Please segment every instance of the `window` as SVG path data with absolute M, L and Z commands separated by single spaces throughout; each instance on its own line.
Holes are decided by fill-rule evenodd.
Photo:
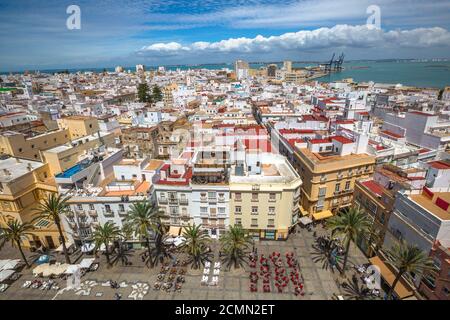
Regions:
M 250 200 L 254 201 L 258 201 L 258 193 L 252 193 L 252 199 Z
M 22 148 L 17 149 L 20 151 L 18 152 L 22 152 Z
M 242 219 L 240 218 L 235 218 L 235 224 L 238 225 L 242 225 Z
M 251 213 L 253 215 L 257 215 L 258 213 L 258 207 L 256 206 L 252 206 Z
M 221 214 L 225 214 L 225 208 L 221 207 L 218 208 L 218 213 Z
M 123 175 L 121 175 L 121 180 L 125 180 L 125 176 Z
M 275 201 L 276 199 L 276 194 L 274 193 L 270 193 L 269 196 L 269 200 L 271 201 Z
M 240 193 L 235 193 L 235 200 L 237 201 L 241 201 L 242 199 L 242 194 Z
M 208 192 L 208 197 L 209 199 L 213 199 L 216 198 L 216 193 L 214 192 Z
M 319 194 L 318 196 L 320 197 L 324 197 L 326 194 L 326 187 L 322 187 L 324 188 L 319 188 Z
M 77 204 L 77 209 L 79 210 L 83 210 L 83 206 L 81 204 Z
M 257 227 L 258 225 L 258 220 L 256 219 L 251 219 L 251 226 Z
M 273 227 L 275 224 L 275 219 L 268 219 L 268 227 Z
M 105 205 L 105 211 L 109 213 L 111 213 L 111 209 L 110 205 Z
M 208 207 L 200 207 L 200 213 L 204 213 L 202 214 L 208 213 Z
M 125 208 L 123 204 L 119 204 L 119 210 L 120 212 L 124 212 L 125 210 Z
M 437 257 L 433 257 L 433 264 L 436 269 L 439 270 L 441 269 L 441 262 Z
M 242 209 L 241 206 L 236 206 L 235 209 L 235 214 L 241 214 L 242 213 Z
M 95 210 L 94 204 L 89 204 L 89 209 L 91 210 Z
M 136 179 L 137 177 L 136 173 L 135 175 L 134 173 L 132 176 L 133 179 Z
M 271 215 L 275 215 L 275 207 L 269 207 L 269 211 L 268 214 Z
M 345 190 L 350 190 L 350 187 L 351 181 L 347 181 L 345 184 Z
M 426 274 L 423 279 L 424 279 L 424 282 L 428 287 L 435 288 L 435 278 L 434 276 L 430 274 Z
M 324 204 L 324 199 L 319 199 L 317 203 L 317 210 L 321 210 L 323 208 Z
M 443 287 L 442 289 L 442 293 L 446 296 L 449 296 L 450 291 L 447 287 Z
M 339 192 L 340 190 L 340 183 L 336 183 L 335 188 L 335 192 Z
M 218 195 L 219 199 L 223 199 L 224 197 L 224 193 L 219 193 Z

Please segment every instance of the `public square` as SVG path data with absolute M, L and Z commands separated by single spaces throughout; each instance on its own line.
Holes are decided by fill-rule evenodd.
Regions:
M 283 293 L 279 293 L 272 287 L 271 293 L 264 293 L 261 286 L 257 292 L 250 292 L 250 267 L 246 266 L 242 269 L 226 271 L 222 264 L 216 286 L 206 286 L 201 284 L 203 268 L 199 270 L 192 270 L 188 268 L 180 292 L 158 290 L 154 290 L 153 286 L 162 267 L 147 268 L 140 258 L 139 251 L 134 251 L 130 257 L 131 266 L 122 266 L 120 262 L 108 268 L 103 254 L 95 260 L 101 264 L 96 272 L 89 272 L 81 278 L 81 290 L 66 289 L 66 280 L 56 279 L 60 290 L 46 290 L 27 288 L 22 287 L 25 281 L 36 279 L 31 272 L 35 265 L 29 269 L 25 268 L 20 272 L 21 277 L 17 280 L 4 292 L 0 294 L 0 299 L 35 300 L 49 299 L 60 300 L 112 300 L 118 292 L 123 300 L 131 299 L 138 300 L 220 300 L 224 299 L 235 300 L 329 300 L 337 295 L 341 295 L 337 280 L 339 276 L 337 269 L 333 271 L 317 258 L 313 248 L 315 231 L 317 236 L 327 232 L 317 225 L 311 232 L 300 228 L 285 241 L 259 241 L 255 243 L 258 254 L 268 256 L 275 251 L 280 252 L 282 256 L 288 252 L 293 252 L 299 264 L 301 273 L 304 280 L 304 295 L 295 295 L 289 286 Z M 356 246 L 352 243 L 349 259 L 349 267 L 369 262 Z M 0 253 L 0 259 L 11 258 L 19 258 L 19 251 L 6 245 Z M 211 265 L 218 261 L 218 244 L 216 240 L 212 245 L 214 256 Z M 109 284 L 110 279 L 118 284 L 119 288 L 113 289 Z M 65 257 L 61 254 L 56 260 L 63 262 Z M 80 256 L 76 263 L 84 257 Z

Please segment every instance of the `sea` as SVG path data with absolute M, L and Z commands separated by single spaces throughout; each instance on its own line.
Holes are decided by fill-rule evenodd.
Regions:
M 407 86 L 443 88 L 450 85 L 450 59 L 437 60 L 361 60 L 344 62 L 342 71 L 333 73 L 315 80 L 322 82 L 332 82 L 348 78 L 352 78 L 356 82 L 365 82 L 372 81 L 376 83 L 401 84 Z M 166 70 L 208 69 L 224 69 L 222 68 L 234 69 L 233 63 L 224 63 L 222 64 L 182 65 L 173 65 L 165 66 Z M 110 71 L 114 71 L 114 68 L 81 68 L 79 69 L 62 69 L 40 70 L 41 73 L 51 73 L 60 72 L 66 70 L 70 72 L 89 71 L 95 72 Z M 293 62 L 293 67 L 301 68 L 318 66 L 321 62 Z M 250 63 L 250 68 L 259 68 L 274 63 L 281 67 L 283 62 L 270 62 L 272 63 Z M 153 70 L 158 68 L 153 66 L 146 66 L 146 70 Z M 135 67 L 124 67 L 124 70 L 130 70 L 134 71 Z M 4 72 L 0 74 L 8 74 L 8 72 Z

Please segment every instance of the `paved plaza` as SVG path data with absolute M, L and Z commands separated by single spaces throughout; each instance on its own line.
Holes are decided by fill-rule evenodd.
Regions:
M 337 284 L 338 272 L 323 267 L 322 261 L 315 261 L 313 248 L 314 240 L 313 232 L 325 235 L 325 231 L 319 226 L 312 230 L 298 229 L 297 233 L 291 235 L 287 241 L 260 241 L 255 243 L 259 255 L 263 254 L 267 256 L 274 251 L 279 251 L 283 257 L 286 252 L 293 252 L 299 263 L 304 282 L 305 295 L 296 297 L 291 289 L 279 294 L 273 290 L 269 293 L 262 293 L 262 282 L 258 288 L 258 292 L 250 293 L 249 267 L 235 271 L 225 271 L 223 265 L 218 276 L 218 285 L 213 287 L 201 285 L 202 270 L 192 271 L 188 268 L 181 292 L 167 292 L 153 289 L 153 285 L 157 280 L 157 276 L 160 270 L 160 266 L 150 269 L 146 267 L 139 257 L 140 251 L 135 251 L 130 260 L 133 264 L 129 266 L 123 266 L 119 263 L 108 269 L 103 255 L 96 260 L 100 261 L 100 268 L 94 272 L 89 272 L 81 278 L 82 288 L 77 290 L 65 289 L 67 282 L 61 279 L 56 280 L 60 288 L 60 291 L 22 288 L 23 282 L 35 279 L 30 269 L 23 269 L 21 278 L 16 281 L 4 292 L 0 294 L 0 300 L 11 299 L 24 299 L 31 300 L 35 299 L 76 300 L 87 299 L 112 300 L 116 292 L 120 294 L 123 300 L 129 299 L 136 300 L 155 300 L 159 299 L 172 300 L 219 300 L 223 299 L 238 300 L 255 300 L 259 299 L 270 300 L 306 300 L 331 299 L 334 294 L 341 294 Z M 349 265 L 367 263 L 368 261 L 355 245 L 352 245 L 349 261 Z M 6 246 L 0 253 L 0 259 L 20 257 L 16 249 Z M 112 289 L 108 284 L 109 279 L 119 283 L 120 288 Z M 218 246 L 214 245 L 215 256 L 212 265 L 218 260 Z M 64 262 L 63 254 L 57 260 Z

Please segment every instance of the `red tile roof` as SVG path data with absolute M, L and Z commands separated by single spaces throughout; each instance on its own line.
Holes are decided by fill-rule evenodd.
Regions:
M 410 112 L 410 113 L 418 115 L 427 116 L 434 116 L 434 114 L 426 113 L 418 111 L 414 111 Z
M 400 135 L 387 130 L 384 130 L 380 132 L 382 133 L 389 136 L 396 138 L 402 138 L 404 137 Z
M 328 143 L 332 142 L 328 139 L 312 139 L 308 141 L 312 144 L 317 144 Z
M 384 187 L 376 182 L 372 180 L 368 180 L 370 181 L 365 181 L 361 183 L 368 189 L 374 193 L 378 196 L 381 196 L 384 190 Z
M 333 140 L 335 140 L 341 143 L 342 144 L 349 144 L 354 142 L 352 140 L 347 138 L 343 136 L 335 136 L 330 138 Z
M 280 129 L 279 132 L 281 134 L 287 134 L 298 133 L 303 134 L 310 133 L 314 133 L 314 130 L 310 129 Z
M 427 163 L 431 165 L 431 167 L 432 167 L 436 169 L 450 169 L 450 164 L 447 163 L 442 161 L 435 161 Z

